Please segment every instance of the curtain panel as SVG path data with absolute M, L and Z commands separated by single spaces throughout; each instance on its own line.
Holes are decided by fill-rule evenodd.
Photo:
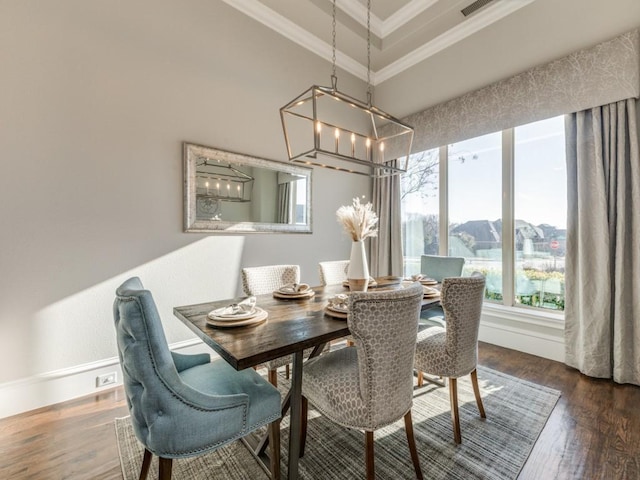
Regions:
M 602 378 L 613 378 L 615 382 L 640 385 L 640 160 L 636 106 L 636 100 L 631 99 L 567 115 L 566 126 L 568 199 L 567 251 L 566 262 L 565 362 L 587 375 Z
M 588 49 L 581 50 L 549 63 L 535 67 L 520 74 L 411 115 L 401 119 L 416 129 L 411 152 L 416 153 L 482 135 L 564 114 L 580 111 L 630 98 L 640 98 L 640 29 L 635 29 L 622 35 Z M 390 158 L 405 154 L 388 142 L 387 151 Z M 380 130 L 385 136 L 391 132 L 390 127 Z
M 379 220 L 377 236 L 372 238 L 371 247 L 371 275 L 375 277 L 390 275 L 402 276 L 404 272 L 401 229 L 401 208 L 400 179 L 399 175 L 373 179 L 373 208 L 378 214 Z

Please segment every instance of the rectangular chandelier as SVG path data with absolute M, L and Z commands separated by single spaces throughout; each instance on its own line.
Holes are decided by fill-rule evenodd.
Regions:
M 407 169 L 414 131 L 412 127 L 379 109 L 340 92 L 335 88 L 314 85 L 280 109 L 280 113 L 288 155 L 290 161 L 379 178 L 404 173 Z
M 195 176 L 196 180 L 196 197 L 198 198 L 232 202 L 250 202 L 251 198 L 254 179 L 253 177 L 235 168 L 229 164 L 224 164 L 204 158 L 197 160 Z

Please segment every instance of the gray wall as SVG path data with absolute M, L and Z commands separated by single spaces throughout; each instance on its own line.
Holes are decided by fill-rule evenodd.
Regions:
M 364 177 L 314 169 L 313 235 L 230 236 L 182 233 L 182 141 L 187 141 L 282 161 L 286 153 L 277 109 L 313 83 L 329 84 L 330 65 L 218 0 L 98 0 L 8 0 L 0 3 L 0 215 L 0 383 L 69 368 L 116 356 L 111 310 L 114 288 L 128 275 L 139 275 L 157 299 L 170 343 L 194 337 L 172 314 L 172 306 L 238 295 L 240 267 L 274 263 L 300 263 L 304 282 L 316 284 L 318 260 L 347 258 L 350 242 L 335 220 L 335 210 L 356 195 L 370 195 L 370 181 Z M 342 90 L 356 94 L 365 90 L 363 83 L 339 72 Z

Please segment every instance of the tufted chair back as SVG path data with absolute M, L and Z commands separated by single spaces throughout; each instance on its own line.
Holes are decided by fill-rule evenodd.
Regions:
M 349 260 L 340 260 L 338 261 L 329 261 L 319 262 L 319 272 L 320 284 L 323 286 L 335 284 L 340 284 L 345 280 L 347 280 L 347 271 L 349 264 Z
M 357 352 L 360 388 L 360 394 L 365 404 L 368 425 L 367 429 L 373 430 L 393 422 L 405 415 L 411 409 L 413 394 L 413 370 L 415 349 L 419 317 L 423 292 L 422 286 L 417 282 L 406 288 L 386 291 L 352 292 L 349 298 L 349 312 L 347 320 Z
M 242 280 L 244 293 L 247 295 L 258 295 L 270 293 L 284 285 L 292 283 L 300 283 L 300 267 L 297 265 L 270 265 L 272 266 L 249 267 L 242 268 Z
M 481 274 L 475 274 L 470 277 L 447 278 L 442 281 L 441 298 L 442 307 L 445 313 L 446 327 L 446 349 L 451 363 L 446 376 L 455 377 L 466 375 L 476 368 L 477 362 L 477 354 L 478 334 L 483 301 L 484 297 L 485 279 Z
M 211 418 L 203 422 L 205 410 L 199 414 L 190 411 L 190 407 L 182 401 L 182 396 L 202 401 L 201 406 L 217 404 L 220 409 L 218 438 L 222 440 L 240 433 L 245 428 L 244 421 L 248 404 L 248 397 L 242 394 L 234 395 L 208 396 L 194 391 L 181 380 L 172 354 L 169 349 L 158 312 L 150 291 L 144 290 L 140 279 L 135 277 L 128 280 L 117 289 L 114 305 L 114 314 L 119 358 L 122 368 L 125 393 L 135 435 L 148 450 L 161 457 L 172 457 L 189 456 L 206 449 L 198 432 L 204 428 L 210 430 L 207 435 L 213 447 Z
M 131 415 L 131 419 L 136 436 L 144 445 L 148 445 L 153 452 L 161 448 L 155 437 L 164 428 L 159 428 L 164 422 L 164 418 L 171 420 L 174 406 L 168 385 L 180 383 L 151 293 L 143 288 L 141 281 L 137 278 L 131 278 L 116 290 L 117 297 L 114 304 L 114 316 L 117 335 L 118 352 L 123 372 L 123 379 L 127 402 Z
M 421 273 L 440 282 L 442 282 L 444 278 L 453 277 L 459 277 L 462 275 L 462 271 L 465 261 L 464 257 L 456 257 L 429 255 L 421 255 Z

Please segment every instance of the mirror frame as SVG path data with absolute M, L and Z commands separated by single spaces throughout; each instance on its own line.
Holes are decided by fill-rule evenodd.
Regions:
M 207 233 L 213 232 L 239 234 L 262 233 L 312 233 L 312 210 L 311 206 L 312 174 L 312 169 L 293 164 L 246 155 L 191 143 L 183 142 L 184 202 L 184 232 Z M 260 222 L 200 220 L 196 218 L 196 160 L 206 158 L 230 164 L 235 164 L 268 169 L 300 176 L 307 177 L 306 204 L 307 224 L 292 224 Z

